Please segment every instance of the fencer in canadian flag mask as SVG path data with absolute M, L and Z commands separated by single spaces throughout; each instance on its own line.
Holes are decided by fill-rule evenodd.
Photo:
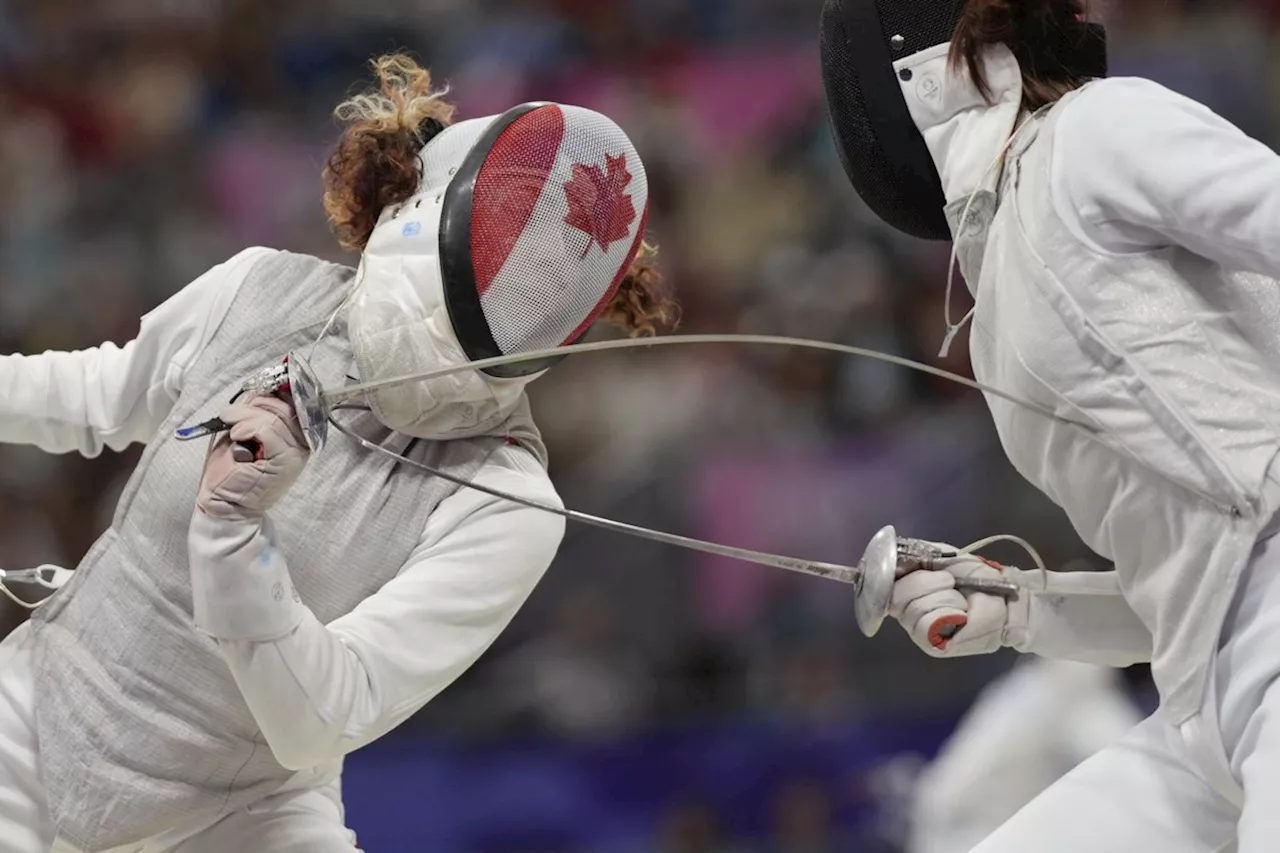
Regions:
M 549 566 L 563 536 L 564 520 L 537 507 L 562 507 L 523 388 L 551 363 L 373 388 L 340 412 L 347 439 L 318 450 L 299 415 L 301 391 L 270 381 L 287 353 L 323 386 L 355 389 L 350 376 L 373 381 L 573 343 L 599 318 L 632 335 L 653 331 L 672 311 L 642 243 L 648 199 L 644 166 L 620 127 L 597 112 L 553 104 L 527 104 L 493 117 L 452 124 L 452 108 L 413 59 L 395 54 L 374 60 L 379 85 L 337 107 L 344 128 L 324 171 L 324 206 L 342 247 L 361 253 L 357 267 L 258 246 L 204 273 L 143 318 L 137 338 L 124 346 L 0 358 L 0 441 L 89 454 L 146 444 L 109 530 L 24 627 L 0 644 L 0 853 L 134 849 L 212 853 L 234 849 L 353 853 L 357 844 L 344 824 L 339 785 L 343 756 L 389 733 L 467 670 L 509 623 Z
M 490 357 L 550 348 L 578 341 L 606 307 L 640 247 L 649 203 L 644 166 L 626 134 L 606 116 L 583 108 L 544 103 L 518 105 L 499 116 L 468 120 L 442 130 L 419 153 L 421 181 L 413 197 L 385 209 L 364 250 L 348 320 L 349 336 L 362 383 L 371 383 Z M 480 434 L 501 422 L 518 402 L 525 385 L 551 365 L 545 361 L 464 373 L 371 391 L 367 403 L 386 427 L 422 438 L 451 438 Z

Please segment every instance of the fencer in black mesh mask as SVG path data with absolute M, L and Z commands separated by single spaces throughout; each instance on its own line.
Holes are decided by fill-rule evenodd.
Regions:
M 965 0 L 825 0 L 821 17 L 821 58 L 826 104 L 837 150 L 850 181 L 865 203 L 885 222 L 908 235 L 931 240 L 949 240 L 951 235 L 944 212 L 945 200 L 938 170 L 904 98 L 904 87 L 922 85 L 910 66 L 924 53 L 949 45 L 965 10 Z M 1032 14 L 1010 23 L 1021 35 L 1016 58 L 1023 69 L 1066 78 L 1106 77 L 1105 31 L 1098 25 L 1075 21 L 1064 22 Z
M 927 655 L 954 658 L 1012 648 L 1039 656 L 1119 667 L 1149 661 L 1160 696 L 1159 712 L 1073 770 L 971 849 L 981 853 L 1272 851 L 1280 834 L 1280 817 L 1270 805 L 1280 793 L 1280 650 L 1280 284 L 1280 156 L 1206 106 L 1138 77 L 1107 78 L 1102 30 L 1087 22 L 1084 0 L 827 0 L 822 17 L 822 61 L 831 123 L 845 168 L 866 204 L 889 225 L 917 238 L 952 240 L 953 260 L 973 298 L 973 309 L 957 325 L 948 321 L 944 348 L 969 321 L 968 362 L 983 388 L 999 440 L 1012 466 L 1059 507 L 1082 542 L 1115 567 L 1113 571 L 1046 571 L 1040 593 L 1011 602 L 955 590 L 955 579 L 1011 577 L 1009 567 L 969 564 L 962 570 L 911 570 L 895 578 L 890 614 Z M 988 388 L 1055 410 L 1049 419 L 1009 404 Z M 954 791 L 985 790 L 981 781 L 966 778 Z M 1098 430 L 1089 439 L 1064 417 Z

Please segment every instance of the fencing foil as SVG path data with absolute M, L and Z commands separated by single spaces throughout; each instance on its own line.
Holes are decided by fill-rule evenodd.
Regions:
M 975 551 L 1003 539 L 1024 547 L 1042 573 L 1048 573 L 1043 561 L 1030 544 L 1010 534 L 993 536 L 954 551 L 923 540 L 898 536 L 893 526 L 884 527 L 874 536 L 856 566 L 808 560 L 730 546 L 656 530 L 522 498 L 460 478 L 400 455 L 367 441 L 343 425 L 339 412 L 367 408 L 359 402 L 368 391 L 439 378 L 466 371 L 530 362 L 552 357 L 605 351 L 687 345 L 728 344 L 804 348 L 878 360 L 937 376 L 1007 401 L 1045 417 L 1068 424 L 1093 439 L 1104 440 L 1104 434 L 1090 426 L 1065 417 L 1052 410 L 959 375 L 904 358 L 853 346 L 791 337 L 736 335 L 676 335 L 663 337 L 595 342 L 495 357 L 372 383 L 356 383 L 333 389 L 323 388 L 305 356 L 293 351 L 279 363 L 246 379 L 240 393 L 288 393 L 312 452 L 322 452 L 332 429 L 372 451 L 396 458 L 400 462 L 451 482 L 581 523 L 682 548 L 824 578 L 854 586 L 855 618 L 866 636 L 875 636 L 888 612 L 893 584 L 900 571 L 930 567 L 932 561 Z M 1016 601 L 1024 589 L 1017 582 L 1002 580 L 958 579 L 957 588 L 963 592 L 983 592 Z M 187 441 L 219 433 L 229 426 L 216 418 L 177 431 L 176 438 Z M 237 448 L 246 460 L 254 458 L 254 448 Z

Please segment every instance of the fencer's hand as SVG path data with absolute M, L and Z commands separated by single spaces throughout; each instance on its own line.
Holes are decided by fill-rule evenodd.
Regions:
M 261 520 L 298 479 L 309 457 L 309 449 L 291 404 L 275 396 L 257 396 L 243 403 L 231 404 L 220 413 L 220 418 L 231 426 L 229 431 L 212 439 L 197 499 L 199 510 L 209 516 L 233 520 Z M 247 446 L 257 458 L 239 462 L 235 455 L 244 453 Z
M 933 657 L 956 657 L 991 653 L 1017 642 L 1026 633 L 1030 595 L 1025 595 L 1015 602 L 1008 602 L 1002 597 L 979 593 L 962 593 L 956 589 L 956 579 L 977 579 L 998 580 L 1006 577 L 1005 568 L 976 556 L 961 554 L 955 557 L 934 560 L 933 569 L 900 569 L 901 574 L 894 586 L 889 612 L 904 628 L 915 643 Z M 941 550 L 956 552 L 954 547 L 937 542 Z

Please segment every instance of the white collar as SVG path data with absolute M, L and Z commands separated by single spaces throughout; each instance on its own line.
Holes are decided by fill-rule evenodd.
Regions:
M 923 136 L 939 174 L 946 199 L 949 203 L 968 196 L 995 179 L 998 172 L 990 167 L 1001 155 L 1015 128 L 1021 111 L 1023 90 L 1021 70 L 1013 53 L 1004 45 L 989 46 L 984 55 L 983 61 L 994 104 L 988 102 L 973 83 L 966 68 L 952 69 L 949 60 L 950 44 L 943 44 L 894 63 L 911 116 Z

